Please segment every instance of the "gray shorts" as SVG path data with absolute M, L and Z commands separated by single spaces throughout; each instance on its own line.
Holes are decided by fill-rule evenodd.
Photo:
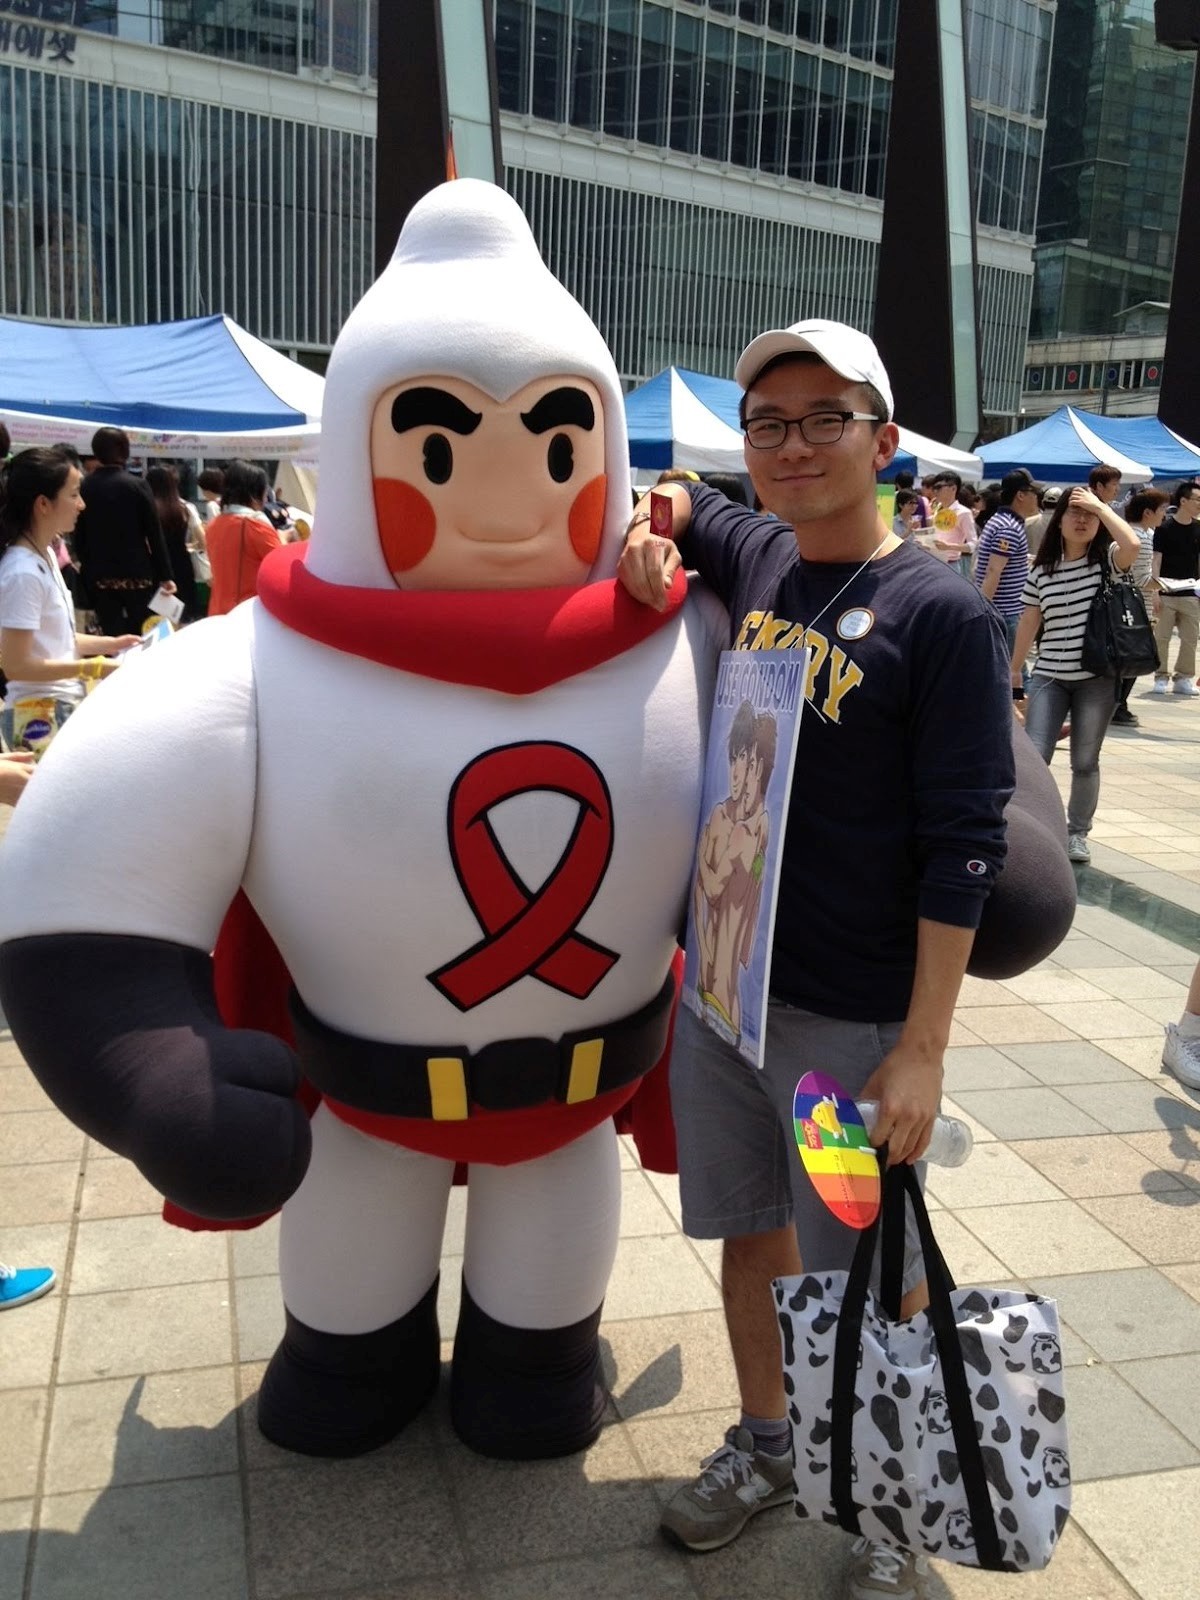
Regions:
M 759 1072 L 684 1006 L 679 1008 L 670 1071 L 671 1100 L 678 1144 L 683 1229 L 693 1238 L 728 1238 L 775 1230 L 794 1221 L 805 1270 L 848 1269 L 859 1233 L 838 1220 L 823 1204 L 802 1166 L 794 1135 L 793 1099 L 798 1079 L 809 1070 L 832 1075 L 855 1097 L 895 1044 L 903 1024 L 876 1024 L 827 1018 L 774 1001 L 768 1008 L 765 1065 Z M 915 1225 L 910 1214 L 906 1228 L 905 1293 L 925 1277 Z M 915 1167 L 923 1189 L 925 1163 Z

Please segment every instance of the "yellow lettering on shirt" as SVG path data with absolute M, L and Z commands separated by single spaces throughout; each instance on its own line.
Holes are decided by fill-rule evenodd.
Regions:
M 863 670 L 838 646 L 817 630 L 775 616 L 771 611 L 752 611 L 746 613 L 733 648 L 741 650 L 794 649 L 809 646 L 811 653 L 804 688 L 805 699 L 817 706 L 824 685 L 824 698 L 821 704 L 821 714 L 835 724 L 839 722 L 843 699 L 863 682 Z
M 762 624 L 764 620 L 764 613 L 760 611 L 751 611 L 746 613 L 740 630 L 734 644 L 734 649 L 739 650 L 749 648 L 749 641 L 755 632 Z
M 792 629 L 792 624 L 785 619 L 776 619 L 769 615 L 764 621 L 750 648 L 756 650 L 781 648 L 780 642 L 782 635 Z
M 849 659 L 841 649 L 835 646 L 831 653 L 828 692 L 822 708 L 823 713 L 830 721 L 838 722 L 840 714 L 840 704 L 845 695 L 863 682 L 863 672 L 857 664 Z
M 805 685 L 805 699 L 811 703 L 815 703 L 817 678 L 829 654 L 829 643 L 826 637 L 818 632 L 809 629 L 807 641 L 812 650 L 812 654 Z

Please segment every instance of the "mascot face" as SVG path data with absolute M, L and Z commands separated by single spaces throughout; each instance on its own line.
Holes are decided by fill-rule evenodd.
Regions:
M 388 388 L 376 403 L 371 424 L 372 487 L 380 549 L 393 582 L 405 589 L 447 590 L 575 586 L 586 583 L 601 543 L 606 503 L 604 409 L 599 389 L 585 378 L 568 375 L 537 379 L 500 402 L 466 380 L 442 376 L 419 377 Z
M 309 572 L 327 582 L 349 587 L 434 591 L 551 589 L 614 580 L 630 505 L 627 433 L 620 380 L 605 342 L 580 305 L 546 268 L 525 218 L 513 199 L 495 186 L 462 178 L 429 192 L 410 211 L 390 264 L 348 317 L 330 359 L 323 406 L 320 500 L 307 559 Z

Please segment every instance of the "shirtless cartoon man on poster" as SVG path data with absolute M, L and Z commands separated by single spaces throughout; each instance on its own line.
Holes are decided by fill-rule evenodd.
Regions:
M 699 941 L 700 963 L 698 989 L 703 1000 L 736 1041 L 741 1027 L 740 969 L 748 965 L 753 951 L 762 896 L 762 881 L 769 831 L 765 794 L 775 762 L 778 724 L 770 713 L 756 714 L 752 702 L 744 700 L 738 710 L 729 734 L 730 795 L 712 810 L 701 837 L 693 899 L 693 913 Z

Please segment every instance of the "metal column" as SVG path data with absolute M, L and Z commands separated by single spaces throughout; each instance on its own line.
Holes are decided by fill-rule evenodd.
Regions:
M 970 163 L 969 100 L 963 0 L 905 0 L 899 8 L 873 335 L 892 379 L 898 417 L 908 428 L 966 449 L 975 443 L 981 427 L 981 389 L 976 294 L 974 203 Z
M 375 268 L 380 273 L 390 258 L 404 220 L 413 204 L 430 189 L 451 175 L 479 177 L 499 183 L 502 169 L 494 60 L 492 0 L 385 0 L 378 7 L 378 79 L 375 190 Z

